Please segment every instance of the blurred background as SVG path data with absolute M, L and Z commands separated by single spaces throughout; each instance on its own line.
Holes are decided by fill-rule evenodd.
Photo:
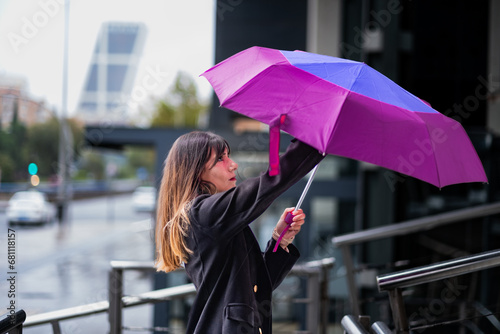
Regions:
M 239 163 L 239 180 L 254 176 L 267 169 L 268 127 L 221 107 L 208 82 L 198 75 L 229 56 L 254 45 L 287 50 L 302 50 L 365 62 L 446 115 L 462 123 L 485 167 L 489 183 L 452 185 L 442 189 L 377 167 L 340 157 L 326 157 L 302 207 L 308 216 L 307 223 L 296 241 L 304 262 L 333 257 L 336 263 L 328 272 L 323 333 L 341 333 L 340 322 L 344 314 L 366 315 L 394 326 L 387 293 L 377 291 L 377 275 L 499 249 L 500 223 L 498 214 L 485 214 L 435 227 L 431 224 L 415 230 L 348 245 L 349 257 L 332 238 L 441 215 L 500 201 L 499 168 L 500 158 L 500 3 L 495 0 L 460 1 L 428 0 L 256 0 L 136 1 L 5 0 L 0 2 L 0 238 L 0 258 L 7 259 L 7 232 L 10 227 L 16 233 L 17 275 L 16 306 L 33 315 L 108 299 L 108 275 L 110 260 L 154 261 L 153 233 L 156 189 L 159 184 L 163 162 L 174 139 L 193 128 L 213 131 L 226 137 L 232 146 L 233 159 Z M 497 318 L 500 311 L 499 271 L 494 268 L 456 278 L 454 303 L 443 301 L 443 282 L 421 285 L 404 292 L 408 317 L 426 333 L 488 333 L 500 331 Z M 125 311 L 125 331 L 154 331 L 153 327 L 173 325 L 180 334 L 190 303 L 189 298 L 177 302 L 147 305 Z M 305 306 L 292 300 L 304 297 L 307 279 L 290 276 L 277 293 L 282 304 L 275 304 L 276 333 L 306 333 Z M 125 277 L 126 294 L 189 283 L 183 273 L 165 275 L 133 271 Z M 284 207 L 295 205 L 306 180 L 286 192 L 251 228 L 264 246 L 275 224 Z M 101 314 L 60 322 L 63 333 L 108 333 L 108 316 Z M 2 305 L 9 305 L 4 269 L 0 286 Z M 53 333 L 49 324 L 25 329 L 25 333 Z M 435 326 L 456 319 L 451 325 Z

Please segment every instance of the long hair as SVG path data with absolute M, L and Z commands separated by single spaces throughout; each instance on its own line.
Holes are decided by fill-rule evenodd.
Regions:
M 192 252 L 187 246 L 185 241 L 190 225 L 188 212 L 191 201 L 200 194 L 214 194 L 216 190 L 214 185 L 201 180 L 201 176 L 214 151 L 217 156 L 222 155 L 225 149 L 230 150 L 228 143 L 224 138 L 210 132 L 194 131 L 181 136 L 175 141 L 165 161 L 162 179 L 158 197 L 156 228 L 156 258 L 155 265 L 157 270 L 166 272 L 174 270 L 180 267 L 182 262 L 187 263 L 188 257 Z

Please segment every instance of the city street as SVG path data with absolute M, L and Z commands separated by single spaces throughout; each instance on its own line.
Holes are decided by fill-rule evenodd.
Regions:
M 68 226 L 61 226 L 56 222 L 46 226 L 7 226 L 5 212 L 0 212 L 0 257 L 3 261 L 0 288 L 2 311 L 2 318 L 7 314 L 9 305 L 14 301 L 17 310 L 24 309 L 28 316 L 35 314 L 96 302 L 108 299 L 108 274 L 111 260 L 125 260 L 152 261 L 154 255 L 151 227 L 150 213 L 135 213 L 130 195 L 119 196 L 80 200 L 70 203 Z M 100 314 L 61 322 L 62 333 L 108 333 L 107 313 Z M 152 307 L 147 305 L 124 310 L 123 322 L 126 327 L 147 327 L 151 325 Z M 152 290 L 151 275 L 136 272 L 125 272 L 124 283 L 125 294 L 133 294 Z M 52 330 L 50 324 L 37 327 L 25 328 L 24 333 L 50 334 Z M 15 240 L 15 266 L 10 268 L 9 257 L 13 250 L 7 246 Z M 13 286 L 6 279 L 15 275 L 15 298 L 10 292 Z

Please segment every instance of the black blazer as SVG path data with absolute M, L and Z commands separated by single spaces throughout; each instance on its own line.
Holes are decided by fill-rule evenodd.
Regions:
M 317 150 L 294 139 L 280 160 L 281 174 L 272 177 L 265 173 L 258 177 L 246 180 L 234 188 L 222 193 L 198 196 L 193 202 L 189 212 L 191 227 L 186 239 L 187 245 L 193 252 L 190 256 L 185 266 L 187 274 L 197 288 L 197 294 L 189 316 L 186 333 L 209 334 L 272 333 L 271 304 L 272 291 L 281 283 L 300 256 L 296 247 L 289 244 L 289 254 L 280 247 L 276 253 L 271 252 L 276 242 L 271 238 L 267 245 L 266 250 L 263 254 L 256 239 L 248 225 L 261 215 L 277 197 L 307 174 L 323 157 Z

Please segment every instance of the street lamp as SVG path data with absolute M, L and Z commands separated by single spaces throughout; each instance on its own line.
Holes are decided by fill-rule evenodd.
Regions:
M 59 222 L 64 225 L 67 221 L 67 210 L 69 198 L 71 194 L 69 190 L 69 182 L 70 184 L 69 171 L 73 157 L 73 153 L 72 149 L 73 145 L 73 138 L 67 122 L 67 98 L 68 76 L 68 42 L 69 16 L 70 0 L 65 1 L 64 41 L 63 70 L 62 104 L 60 116 L 59 129 L 60 133 L 59 138 L 59 158 L 58 162 L 59 184 L 57 196 L 57 211 Z

